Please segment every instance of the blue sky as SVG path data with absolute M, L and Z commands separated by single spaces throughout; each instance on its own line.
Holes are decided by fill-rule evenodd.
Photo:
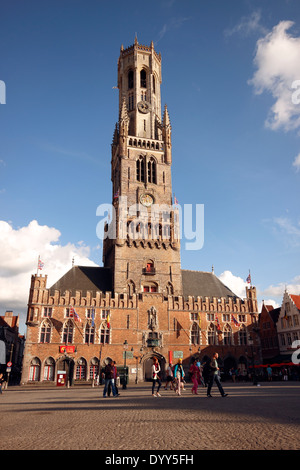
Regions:
M 300 78 L 300 8 L 298 0 L 271 0 L 153 1 L 143 5 L 136 1 L 110 3 L 98 0 L 26 0 L 2 0 L 0 7 L 0 80 L 6 84 L 6 103 L 0 105 L 0 278 L 0 314 L 10 308 L 24 317 L 31 274 L 35 272 L 38 254 L 46 264 L 43 271 L 49 278 L 48 287 L 70 268 L 74 255 L 76 264 L 91 263 L 102 264 L 101 242 L 96 234 L 98 204 L 111 202 L 110 160 L 113 132 L 118 116 L 117 63 L 121 44 L 127 47 L 133 44 L 136 34 L 139 43 L 149 45 L 153 39 L 156 51 L 162 53 L 162 105 L 167 104 L 172 126 L 173 162 L 173 189 L 180 204 L 205 204 L 204 247 L 198 251 L 186 251 L 182 245 L 182 268 L 209 271 L 213 265 L 216 274 L 239 295 L 244 288 L 249 269 L 260 298 L 280 304 L 286 285 L 290 293 L 300 294 L 300 207 L 300 104 L 292 102 L 292 83 Z

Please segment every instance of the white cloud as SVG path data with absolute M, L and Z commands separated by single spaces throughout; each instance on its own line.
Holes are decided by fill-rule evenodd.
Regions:
M 257 45 L 256 54 L 254 60 L 257 69 L 253 77 L 248 83 L 253 85 L 256 93 L 260 94 L 266 91 L 270 93 L 276 101 L 271 108 L 267 119 L 265 125 L 273 130 L 277 130 L 281 128 L 286 131 L 295 130 L 300 130 L 300 104 L 296 104 L 293 95 L 296 91 L 292 89 L 294 82 L 300 79 L 300 37 L 294 37 L 286 32 L 295 24 L 291 21 L 282 21 L 263 37 L 257 41 Z
M 242 17 L 238 24 L 233 27 L 234 28 L 229 28 L 224 31 L 224 35 L 228 37 L 238 33 L 244 36 L 248 36 L 252 33 L 257 32 L 266 34 L 266 29 L 262 26 L 260 22 L 261 18 L 261 14 L 260 10 L 253 11 L 249 16 Z
M 23 323 L 26 312 L 31 276 L 37 272 L 37 264 L 39 255 L 44 263 L 44 269 L 38 273 L 48 275 L 47 287 L 49 287 L 71 268 L 73 256 L 77 265 L 95 266 L 96 264 L 89 259 L 90 249 L 81 242 L 76 245 L 69 243 L 65 246 L 58 243 L 61 233 L 56 228 L 45 226 L 41 226 L 35 219 L 26 226 L 20 228 L 14 229 L 11 224 L 5 221 L 0 221 L 0 311 L 2 316 L 6 310 L 13 310 L 15 314 L 21 314 Z
M 292 221 L 289 217 L 277 217 L 273 219 L 273 229 L 275 234 L 279 234 L 285 245 L 290 247 L 297 248 L 300 246 L 300 221 L 296 222 Z
M 170 31 L 180 28 L 183 23 L 191 19 L 190 17 L 173 17 L 168 20 L 168 22 L 164 24 L 160 31 L 159 31 L 157 40 L 155 42 L 156 46 L 160 40 Z
M 281 306 L 282 305 L 273 299 L 266 299 L 268 300 L 264 300 L 264 304 L 266 305 L 270 305 L 274 307 L 272 308 L 277 308 Z M 262 309 L 258 310 L 261 311 L 261 310 Z
M 228 288 L 232 290 L 232 292 L 242 299 L 246 297 L 246 286 L 248 285 L 246 281 L 245 281 L 241 278 L 231 273 L 233 272 L 226 270 L 228 271 L 225 271 L 219 276 L 218 277 Z
M 300 295 L 300 275 L 298 275 L 290 281 L 286 283 L 280 283 L 276 285 L 271 285 L 262 291 L 262 296 L 267 296 L 274 297 L 278 299 L 279 299 L 279 303 L 282 299 L 285 291 L 286 289 L 289 294 Z M 264 302 L 267 303 L 267 301 Z
M 297 169 L 295 170 L 298 171 L 300 170 L 300 152 L 295 158 L 293 162 L 293 166 Z

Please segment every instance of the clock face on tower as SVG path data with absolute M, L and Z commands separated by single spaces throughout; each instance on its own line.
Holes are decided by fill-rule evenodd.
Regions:
M 140 196 L 140 200 L 141 204 L 147 207 L 149 207 L 153 204 L 154 200 L 152 196 L 149 194 L 143 194 Z
M 146 101 L 140 101 L 139 103 L 138 101 L 137 107 L 140 112 L 145 114 L 149 112 L 150 110 L 150 104 Z

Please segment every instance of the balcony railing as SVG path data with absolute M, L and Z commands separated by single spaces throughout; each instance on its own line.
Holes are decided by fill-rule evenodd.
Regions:
M 147 268 L 143 268 L 143 274 L 146 275 L 155 275 L 156 273 L 155 267 L 145 267 Z

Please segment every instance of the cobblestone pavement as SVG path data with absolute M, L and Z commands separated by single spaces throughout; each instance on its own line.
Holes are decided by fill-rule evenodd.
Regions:
M 300 382 L 264 383 L 259 387 L 246 383 L 241 384 L 223 383 L 224 388 L 230 396 L 221 398 L 215 384 L 213 388 L 213 398 L 206 398 L 206 389 L 199 388 L 199 396 L 191 395 L 191 385 L 187 384 L 182 396 L 178 396 L 172 391 L 161 390 L 162 397 L 151 397 L 151 383 L 131 385 L 125 390 L 120 389 L 120 397 L 102 398 L 103 387 L 76 386 L 68 389 L 57 387 L 50 388 L 10 387 L 0 395 L 1 423 L 0 430 L 0 450 L 7 450 L 127 450 L 264 450 L 299 450 L 300 400 Z

